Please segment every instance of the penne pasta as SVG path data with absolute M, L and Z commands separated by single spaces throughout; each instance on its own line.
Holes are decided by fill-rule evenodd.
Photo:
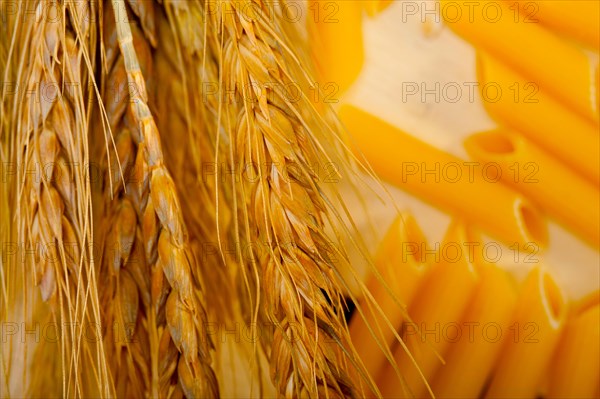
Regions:
M 383 11 L 392 4 L 394 0 L 364 0 L 363 2 L 365 9 L 367 13 L 371 18 L 375 16 Z
M 364 62 L 364 55 L 362 25 L 363 3 L 359 0 L 309 0 L 308 9 L 308 21 L 311 44 L 314 54 L 313 59 L 316 64 L 319 77 L 320 89 L 328 98 L 323 101 L 337 102 L 341 93 L 345 92 L 355 80 L 362 69 Z
M 597 127 L 585 119 L 565 108 L 553 99 L 541 87 L 538 92 L 536 87 L 509 68 L 485 53 L 478 52 L 478 79 L 482 88 L 492 85 L 497 85 L 504 94 L 498 97 L 498 101 L 483 101 L 484 105 L 491 116 L 503 125 L 509 126 L 517 130 L 559 159 L 564 163 L 596 185 L 600 185 L 600 138 Z
M 396 332 L 400 329 L 406 310 L 418 288 L 427 267 L 424 258 L 424 253 L 427 249 L 426 241 L 421 230 L 410 213 L 404 212 L 395 220 L 381 243 L 376 256 L 375 261 L 379 276 L 373 275 L 368 280 L 367 287 L 379 309 L 370 309 L 367 302 L 361 304 L 365 316 L 355 314 L 350 323 L 350 334 L 352 339 L 356 344 L 357 352 L 365 367 L 372 376 L 376 376 L 391 354 L 389 350 L 396 341 Z M 387 322 L 391 324 L 393 330 L 389 328 Z
M 451 398 L 455 399 L 474 398 L 479 397 L 501 351 L 503 340 L 507 334 L 515 307 L 517 294 L 515 285 L 506 271 L 492 264 L 479 266 L 481 279 L 474 296 L 461 320 L 462 334 L 461 339 L 451 344 L 445 359 L 446 363 L 440 367 L 432 382 L 432 388 L 436 398 L 442 399 Z
M 510 4 L 510 8 L 514 10 L 515 4 L 519 4 L 522 16 L 536 22 L 538 21 L 545 26 L 559 33 L 568 36 L 585 44 L 598 52 L 600 45 L 600 2 L 596 1 L 581 1 L 575 2 L 571 0 L 541 0 L 537 1 L 525 0 L 505 0 Z
M 575 302 L 573 306 L 574 312 L 576 314 L 581 313 L 589 308 L 590 308 L 599 303 L 600 303 L 600 290 L 597 290 L 587 295 Z
M 540 267 L 535 267 L 528 275 L 520 291 L 512 323 L 509 329 L 504 345 L 488 390 L 486 394 L 486 398 L 500 398 L 504 399 L 515 398 L 524 399 L 537 397 L 539 383 L 545 372 L 564 326 L 567 311 L 565 301 L 562 293 L 550 275 Z
M 594 303 L 587 303 L 585 307 L 578 309 L 568 321 L 553 359 L 550 365 L 548 398 L 593 398 L 597 391 L 600 372 L 600 305 L 596 294 Z
M 411 397 L 422 398 L 428 396 L 428 387 L 425 381 L 430 381 L 438 368 L 442 363 L 440 357 L 444 358 L 446 350 L 460 329 L 458 323 L 476 288 L 479 279 L 477 266 L 473 263 L 476 257 L 470 257 L 469 243 L 480 242 L 460 221 L 453 221 L 445 236 L 439 262 L 433 265 L 418 293 L 408 309 L 408 314 L 412 321 L 406 321 L 403 326 L 402 334 L 411 356 L 400 346 L 395 349 L 394 358 L 407 389 L 402 386 L 394 369 L 389 367 L 383 371 L 377 381 L 383 397 Z M 444 252 L 446 248 L 453 248 L 452 256 Z M 457 258 L 454 254 L 461 254 Z
M 598 121 L 598 63 L 591 61 L 589 56 L 581 49 L 571 45 L 535 23 L 529 23 L 521 16 L 508 8 L 506 3 L 494 1 L 477 2 L 441 0 L 442 15 L 447 25 L 455 32 L 478 48 L 482 49 L 502 60 L 529 79 L 533 80 L 566 105 L 593 121 Z
M 501 167 L 501 180 L 537 203 L 539 207 L 596 247 L 600 247 L 600 193 L 596 187 L 566 167 L 526 139 L 502 128 L 477 134 L 466 139 L 464 145 L 470 156 L 477 161 L 496 164 Z
M 467 162 L 429 145 L 372 115 L 353 106 L 343 105 L 339 112 L 340 118 L 349 131 L 351 144 L 355 145 L 357 153 L 364 156 L 378 175 L 382 178 L 450 213 L 458 215 L 468 222 L 480 227 L 507 244 L 512 245 L 516 242 L 526 245 L 534 242 L 541 247 L 545 247 L 547 240 L 547 227 L 543 218 L 532 204 L 514 191 L 496 183 L 495 171 L 472 162 Z

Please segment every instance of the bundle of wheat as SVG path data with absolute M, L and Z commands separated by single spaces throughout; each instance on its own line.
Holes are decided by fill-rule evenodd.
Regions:
M 121 0 L 87 1 L 38 0 L 0 10 L 7 23 L 0 28 L 0 61 L 4 81 L 17 84 L 14 93 L 3 88 L 0 106 L 0 161 L 18 166 L 1 187 L 1 240 L 22 243 L 26 253 L 40 244 L 48 253 L 34 253 L 25 262 L 3 256 L 0 264 L 1 322 L 58 323 L 59 345 L 44 339 L 28 351 L 15 338 L 3 346 L 0 387 L 10 396 L 117 397 L 217 397 L 232 376 L 216 373 L 221 346 L 211 334 L 209 324 L 246 323 L 261 339 L 242 355 L 259 382 L 266 357 L 276 394 L 287 397 L 356 397 L 368 390 L 377 391 L 352 347 L 344 315 L 349 290 L 347 253 L 341 241 L 355 233 L 336 183 L 352 176 L 356 169 L 340 137 L 340 128 L 331 109 L 310 99 L 312 69 L 301 28 L 282 17 L 281 5 L 256 0 L 230 1 Z M 90 340 L 80 327 L 95 326 L 96 339 Z M 29 353 L 20 364 L 10 354 L 24 350 Z M 31 359 L 49 366 L 48 370 L 30 364 Z M 273 327 L 266 333 L 256 329 L 265 323 Z M 333 185 L 323 177 L 336 175 Z

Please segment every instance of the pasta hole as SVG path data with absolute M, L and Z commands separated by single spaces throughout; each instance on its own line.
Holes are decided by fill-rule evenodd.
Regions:
M 488 132 L 474 137 L 474 144 L 484 151 L 488 153 L 495 154 L 509 154 L 515 151 L 515 146 L 509 136 L 500 132 Z
M 522 203 L 519 207 L 518 211 L 520 219 L 522 222 L 522 226 L 526 240 L 531 240 L 541 247 L 545 247 L 547 243 L 547 229 L 542 215 L 530 205 Z
M 546 299 L 546 304 L 552 318 L 556 320 L 560 318 L 563 312 L 564 306 L 560 290 L 554 281 L 548 273 L 544 273 L 543 278 L 543 294 Z

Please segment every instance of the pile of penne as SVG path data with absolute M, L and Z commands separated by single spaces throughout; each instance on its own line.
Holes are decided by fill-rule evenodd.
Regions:
M 381 394 L 386 398 L 416 397 L 457 398 L 487 397 L 492 398 L 598 398 L 600 369 L 600 296 L 599 291 L 576 303 L 569 303 L 552 277 L 540 266 L 533 267 L 523 282 L 518 282 L 506 271 L 480 254 L 484 244 L 478 233 L 462 220 L 456 220 L 451 224 L 437 253 L 432 251 L 411 214 L 403 213 L 395 221 L 381 244 L 376 258 L 377 272 L 370 277 L 368 285 L 379 307 L 365 308 L 362 315 L 355 314 L 351 320 L 350 331 L 363 362 L 375 379 Z
M 546 216 L 556 221 L 596 250 L 600 247 L 600 178 L 599 89 L 600 1 L 454 1 L 440 0 L 438 8 L 446 26 L 476 47 L 480 100 L 499 128 L 470 136 L 463 142 L 470 159 L 461 159 L 432 146 L 355 107 L 343 104 L 338 114 L 350 133 L 351 143 L 380 177 L 449 213 L 455 218 L 435 256 L 411 214 L 405 213 L 398 217 L 382 242 L 368 286 L 378 306 L 364 305 L 351 321 L 351 334 L 366 367 L 374 377 L 382 397 L 493 398 L 587 398 L 600 396 L 600 312 L 598 291 L 578 302 L 569 301 L 542 265 L 533 268 L 522 283 L 473 248 L 484 246 L 479 230 L 524 253 L 548 247 Z M 366 2 L 336 2 L 341 16 L 337 24 L 316 23 L 318 41 L 327 54 L 320 68 L 322 79 L 337 79 L 343 91 L 359 74 L 363 61 L 361 42 L 361 13 L 366 9 L 371 16 L 391 2 L 375 0 Z
M 465 142 L 466 150 L 475 161 L 499 164 L 502 175 L 502 181 L 530 199 L 546 213 L 597 248 L 600 244 L 600 198 L 598 188 L 600 182 L 599 87 L 598 48 L 600 44 L 600 3 L 596 1 L 505 1 L 482 2 L 482 12 L 469 12 L 470 2 L 451 2 L 465 18 L 452 18 L 450 12 L 442 12 L 446 25 L 476 47 L 478 54 L 478 71 L 482 102 L 492 117 L 502 126 L 495 131 L 476 134 Z M 495 9 L 493 16 L 483 10 L 487 3 Z M 450 6 L 450 2 L 442 0 L 441 9 Z

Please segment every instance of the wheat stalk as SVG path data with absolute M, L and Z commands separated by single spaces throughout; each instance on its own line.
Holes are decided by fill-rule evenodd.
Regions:
M 32 284 L 39 285 L 42 298 L 51 305 L 60 338 L 60 345 L 53 350 L 60 359 L 62 380 L 51 382 L 61 387 L 64 396 L 83 396 L 109 392 L 110 384 L 100 339 L 93 342 L 83 339 L 80 328 L 101 325 L 95 277 L 95 268 L 89 245 L 92 241 L 92 228 L 90 181 L 85 166 L 89 164 L 87 141 L 90 115 L 88 84 L 94 76 L 88 73 L 94 62 L 95 33 L 88 22 L 94 9 L 90 3 L 85 9 L 48 0 L 32 2 L 25 7 L 18 7 L 13 16 L 9 56 L 17 91 L 10 106 L 12 114 L 3 121 L 8 125 L 11 159 L 17 166 L 17 174 L 11 185 L 10 213 L 15 216 L 17 241 L 35 253 L 24 268 L 14 269 L 14 275 L 22 280 L 25 291 Z M 35 387 L 35 379 L 45 377 L 34 368 L 31 378 Z M 30 319 L 24 303 L 24 320 Z M 47 15 L 48 10 L 57 10 L 59 14 Z M 22 298 L 26 301 L 31 295 L 26 291 Z M 30 13 L 32 5 L 36 11 L 35 16 Z M 6 106 L 7 96 L 3 92 L 3 101 Z M 8 264 L 8 275 L 13 274 Z
M 213 177 L 215 151 L 214 140 L 214 131 L 209 130 L 216 115 L 207 113 L 207 108 L 201 105 L 205 100 L 198 88 L 205 82 L 215 81 L 217 73 L 216 61 L 203 62 L 201 49 L 196 38 L 203 30 L 198 3 L 190 2 L 177 3 L 176 8 L 168 1 L 159 16 L 158 29 L 161 43 L 173 43 L 158 47 L 155 58 L 156 94 L 156 120 L 160 132 L 166 132 L 163 142 L 167 161 L 180 194 L 190 236 L 194 238 L 192 245 L 197 256 L 202 258 L 202 267 L 191 271 L 206 281 L 206 296 L 213 298 L 209 311 L 211 318 L 223 323 L 232 317 L 232 307 L 237 306 L 235 298 L 227 298 L 218 294 L 231 285 L 230 268 L 226 269 L 222 258 L 214 250 L 218 240 L 217 217 L 223 225 L 229 225 L 230 213 L 224 195 L 216 199 L 213 195 L 215 188 Z M 189 146 L 180 146 L 185 141 Z M 181 101 L 171 101 L 174 97 Z M 169 82 L 164 85 L 157 82 Z
M 237 199 L 232 240 L 237 243 L 240 237 L 250 244 L 266 244 L 267 248 L 260 254 L 254 251 L 250 258 L 242 259 L 247 291 L 255 291 L 253 314 L 275 325 L 275 335 L 266 343 L 270 350 L 271 377 L 280 395 L 288 397 L 303 396 L 354 396 L 358 394 L 348 376 L 349 367 L 357 367 L 364 374 L 351 345 L 347 327 L 342 317 L 344 305 L 341 272 L 348 264 L 344 249 L 332 247 L 332 242 L 339 242 L 337 234 L 332 238 L 325 232 L 335 214 L 331 199 L 325 194 L 327 189 L 312 170 L 315 165 L 322 165 L 332 159 L 324 149 L 323 140 L 328 141 L 327 151 L 335 153 L 340 144 L 328 138 L 333 130 L 305 95 L 309 84 L 306 71 L 288 44 L 283 18 L 275 14 L 261 1 L 231 1 L 207 2 L 208 31 L 217 33 L 205 39 L 220 66 L 220 91 L 217 128 L 225 132 L 219 152 L 232 170 L 249 167 L 258 181 L 240 178 L 239 173 L 228 181 Z M 303 94 L 294 103 L 281 89 L 290 85 L 298 86 Z M 231 92 L 236 94 L 238 100 L 229 98 Z
M 187 397 L 218 397 L 218 386 L 211 364 L 211 339 L 206 333 L 206 313 L 201 299 L 202 289 L 190 271 L 197 268 L 188 240 L 188 236 L 174 182 L 165 165 L 159 133 L 148 104 L 148 96 L 137 50 L 134 46 L 134 38 L 128 22 L 125 1 L 112 0 L 115 17 L 115 27 L 129 86 L 131 118 L 138 131 L 134 135 L 137 146 L 137 153 L 135 167 L 139 177 L 135 195 L 140 199 L 138 212 L 142 217 L 142 235 L 146 250 L 146 256 L 152 268 L 150 313 L 154 312 L 155 326 L 149 326 L 151 336 L 160 337 L 151 341 L 159 343 L 158 350 L 152 350 L 152 367 L 153 393 L 160 391 L 161 396 L 171 396 L 173 389 L 179 389 L 171 385 L 171 374 L 177 369 L 179 386 Z M 177 348 L 182 356 L 169 356 L 171 341 Z M 160 323 L 163 311 L 165 323 Z
M 157 316 L 164 322 L 164 313 L 155 312 L 154 304 L 164 302 L 167 291 L 152 292 L 153 276 L 162 277 L 162 272 L 156 265 L 156 219 L 152 204 L 148 202 L 147 191 L 139 188 L 148 177 L 143 152 L 139 150 L 140 132 L 130 107 L 127 76 L 124 57 L 120 54 L 114 14 L 108 1 L 104 21 L 105 61 L 108 71 L 105 81 L 105 93 L 104 97 L 110 129 L 114 134 L 114 151 L 107 150 L 115 155 L 115 161 L 105 166 L 104 196 L 102 200 L 106 208 L 104 217 L 110 221 L 106 235 L 103 264 L 106 281 L 105 301 L 107 312 L 104 318 L 107 328 L 111 329 L 115 323 L 118 327 L 116 337 L 112 334 L 106 335 L 107 350 L 121 355 L 115 357 L 111 368 L 113 376 L 117 376 L 116 389 L 118 396 L 134 397 L 153 396 L 167 397 L 172 386 L 168 367 L 158 367 L 162 355 L 157 328 Z M 129 3 L 146 26 L 142 34 L 135 21 L 131 21 L 133 43 L 145 76 L 151 76 L 153 64 L 150 45 L 155 40 L 153 2 Z M 167 341 L 166 351 L 176 349 L 171 342 Z M 101 159 L 110 160 L 111 156 L 101 155 Z M 134 328 L 127 332 L 126 326 Z M 161 377 L 158 370 L 164 370 Z M 134 345 L 129 345 L 130 338 Z
M 103 83 L 103 98 L 110 129 L 113 134 L 105 153 L 98 156 L 107 163 L 104 168 L 104 183 L 101 189 L 103 196 L 99 198 L 97 207 L 103 207 L 102 218 L 109 221 L 101 235 L 103 239 L 103 252 L 101 276 L 103 283 L 102 301 L 104 308 L 103 320 L 106 333 L 104 337 L 106 351 L 111 355 L 111 373 L 115 381 L 116 395 L 120 397 L 145 397 L 153 390 L 151 375 L 151 362 L 152 350 L 158 350 L 158 343 L 151 340 L 149 330 L 153 321 L 151 309 L 150 268 L 145 252 L 145 243 L 142 236 L 142 215 L 137 212 L 141 208 L 134 167 L 138 153 L 132 132 L 139 134 L 137 127 L 127 113 L 130 100 L 127 88 L 127 76 L 123 58 L 119 53 L 114 14 L 108 1 L 104 14 L 103 37 L 107 38 L 104 48 L 107 73 Z M 141 59 L 145 68 L 151 68 L 150 47 L 147 40 L 136 25 L 132 24 L 135 50 L 144 55 Z M 153 26 L 151 18 L 147 17 L 148 1 L 135 8 L 143 17 L 147 24 Z M 157 397 L 158 391 L 154 390 L 152 394 Z
M 218 63 L 214 57 L 206 57 L 205 42 L 206 35 L 213 35 L 213 31 L 208 31 L 201 2 L 166 1 L 163 16 L 158 22 L 160 42 L 175 44 L 171 46 L 159 46 L 156 55 L 156 74 L 158 83 L 169 81 L 168 85 L 157 85 L 157 123 L 161 132 L 168 132 L 164 139 L 165 156 L 172 170 L 176 184 L 181 190 L 182 205 L 193 241 L 192 246 L 198 258 L 202 258 L 202 267 L 191 271 L 205 281 L 206 296 L 211 298 L 208 316 L 213 326 L 218 326 L 217 332 L 225 326 L 251 327 L 252 306 L 240 295 L 222 295 L 223 291 L 238 293 L 236 285 L 243 284 L 235 253 L 230 248 L 220 252 L 218 247 L 227 239 L 232 219 L 231 210 L 232 196 L 227 187 L 215 181 L 218 166 L 215 159 L 218 111 L 218 98 L 211 92 L 218 82 Z M 238 395 L 242 392 L 246 395 L 272 395 L 273 389 L 264 377 L 265 357 L 263 351 L 256 351 L 256 345 L 238 338 L 227 340 L 216 340 L 217 352 L 223 364 L 219 377 L 222 395 Z M 233 352 L 248 373 L 252 380 L 251 385 L 226 383 L 232 378 L 241 379 L 240 375 L 232 376 L 231 364 L 236 361 L 226 355 Z M 190 143 L 182 149 L 181 142 Z M 173 97 L 181 100 L 173 103 Z

